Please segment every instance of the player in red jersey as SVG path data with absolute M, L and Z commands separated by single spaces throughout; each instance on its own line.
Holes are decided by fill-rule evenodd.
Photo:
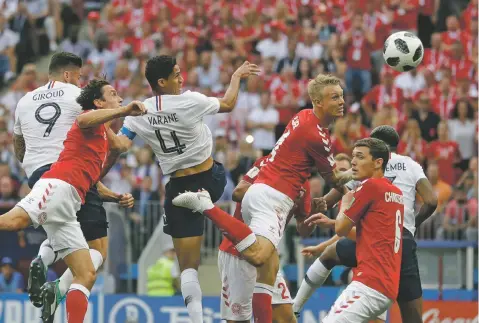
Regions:
M 340 210 L 335 222 L 335 231 L 338 236 L 346 237 L 356 225 L 356 250 L 357 266 L 354 270 L 353 280 L 337 299 L 323 323 L 369 322 L 388 309 L 398 295 L 402 252 L 402 239 L 404 208 L 402 191 L 385 178 L 384 174 L 389 158 L 389 149 L 383 141 L 373 138 L 366 138 L 356 142 L 354 146 L 352 163 L 353 179 L 362 182 L 361 186 L 343 196 Z
M 272 319 L 271 303 L 273 287 L 279 267 L 279 257 L 276 249 L 283 233 L 287 217 L 294 205 L 294 201 L 299 194 L 302 185 L 310 175 L 315 166 L 329 185 L 339 187 L 351 179 L 351 173 L 340 174 L 335 168 L 335 162 L 332 154 L 330 136 L 327 127 L 338 117 L 343 116 L 344 102 L 343 93 L 339 79 L 328 75 L 319 75 L 308 84 L 308 92 L 313 104 L 313 109 L 300 111 L 289 123 L 285 131 L 273 149 L 254 184 L 246 192 L 242 205 L 242 217 L 249 227 L 213 205 L 207 192 L 189 192 L 181 194 L 172 201 L 174 205 L 191 209 L 207 216 L 235 243 L 236 248 L 248 262 L 257 267 L 258 275 L 253 302 L 254 322 L 263 323 L 270 323 Z
M 235 248 L 235 244 L 225 237 L 219 247 L 218 265 L 222 282 L 221 318 L 229 323 L 232 322 L 250 322 L 252 314 L 252 298 L 257 276 L 256 268 L 243 259 L 240 254 Z M 292 306 L 293 301 L 288 288 L 281 271 L 279 271 L 274 285 L 272 300 L 274 322 L 295 322 Z M 297 200 L 296 205 L 291 212 L 287 220 L 286 226 L 294 214 L 297 222 L 297 229 L 302 237 L 308 237 L 315 228 L 315 226 L 303 225 L 305 220 L 311 213 L 311 197 L 308 179 L 303 185 L 303 190 Z M 253 184 L 266 160 L 267 156 L 257 160 L 253 166 L 244 176 L 233 192 L 233 200 L 237 203 L 234 216 L 238 220 L 243 221 L 241 213 L 241 202 L 248 188 Z
M 35 227 L 42 226 L 45 230 L 53 250 L 63 259 L 73 274 L 73 280 L 66 298 L 67 315 L 70 323 L 82 323 L 87 310 L 89 293 L 96 279 L 96 272 L 89 253 L 88 246 L 76 217 L 76 213 L 84 202 L 86 193 L 90 187 L 98 182 L 103 165 L 109 150 L 114 149 L 118 142 L 114 133 L 104 124 L 114 119 L 130 115 L 135 116 L 143 115 L 146 110 L 141 102 L 134 101 L 127 106 L 120 108 L 122 100 L 108 82 L 101 80 L 93 80 L 83 89 L 77 100 L 84 110 L 88 110 L 77 117 L 64 142 L 64 148 L 58 159 L 33 187 L 31 192 L 11 210 L 0 217 L 0 230 L 17 231 L 32 225 Z M 41 313 L 44 323 L 50 319 L 48 310 Z M 57 300 L 44 300 L 44 304 L 57 305 Z

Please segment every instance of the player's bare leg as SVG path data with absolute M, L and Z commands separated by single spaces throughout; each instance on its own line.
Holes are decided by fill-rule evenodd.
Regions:
M 309 267 L 304 279 L 302 281 L 294 300 L 293 309 L 294 313 L 298 316 L 307 301 L 312 295 L 316 289 L 322 286 L 328 277 L 333 267 L 341 263 L 336 251 L 337 240 L 336 242 L 328 246 L 318 259 Z
M 198 237 L 173 238 L 173 244 L 177 257 L 181 274 L 181 291 L 190 317 L 193 323 L 199 322 L 203 322 L 202 305 L 202 293 L 198 278 L 198 270 L 200 262 L 200 253 L 203 237 L 204 236 L 196 236 Z
M 26 228 L 32 224 L 32 222 L 27 212 L 21 207 L 15 206 L 13 209 L 4 214 L 0 216 L 0 231 L 18 231 Z
M 421 296 L 420 298 L 410 301 L 407 302 L 403 301 L 398 301 L 398 303 L 400 310 L 403 323 L 404 322 L 418 323 L 422 323 L 423 322 L 422 318 L 423 308 L 423 299 Z
M 296 318 L 293 313 L 292 304 L 277 304 L 279 305 L 274 305 L 272 306 L 273 312 L 273 318 L 272 322 L 275 323 L 295 323 L 297 322 Z
M 88 307 L 88 299 L 90 295 L 90 291 L 93 286 L 96 279 L 96 271 L 91 258 L 89 250 L 85 249 L 81 249 L 73 252 L 64 257 L 65 262 L 73 274 L 73 282 L 70 287 L 66 297 L 66 310 L 69 323 L 83 323 L 84 318 Z M 52 295 L 47 292 L 44 296 L 44 305 L 42 313 L 42 319 L 49 319 L 51 315 L 50 310 L 54 305 L 56 309 L 56 300 L 51 298 L 55 298 L 56 294 Z
M 269 243 L 269 247 L 266 243 L 266 249 L 269 249 L 271 256 L 261 266 L 257 267 L 257 277 L 253 297 L 253 315 L 255 323 L 271 323 L 273 318 L 272 303 L 272 297 L 274 286 L 279 268 L 279 256 L 273 244 L 263 237 L 257 236 L 257 240 L 267 240 Z

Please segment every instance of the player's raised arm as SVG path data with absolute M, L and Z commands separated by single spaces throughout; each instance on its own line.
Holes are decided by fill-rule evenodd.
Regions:
M 133 101 L 125 107 L 119 107 L 122 101 L 122 97 L 119 97 L 115 89 L 105 80 L 94 80 L 89 83 L 82 91 L 77 99 L 77 103 L 81 106 L 83 110 L 91 110 L 78 116 L 76 120 L 78 125 L 82 129 L 86 129 L 98 126 L 114 119 L 127 116 L 140 116 L 146 114 L 146 109 L 142 102 L 138 101 Z
M 259 75 L 260 71 L 259 67 L 246 61 L 234 72 L 231 79 L 230 84 L 226 92 L 223 97 L 218 99 L 220 103 L 220 108 L 218 112 L 223 113 L 231 112 L 234 108 L 236 104 L 237 99 L 239 92 L 241 78 L 242 79 L 252 75 Z

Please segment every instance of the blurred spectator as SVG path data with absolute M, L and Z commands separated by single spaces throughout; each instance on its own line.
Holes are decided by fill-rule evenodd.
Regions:
M 452 189 L 450 185 L 440 179 L 439 174 L 439 168 L 437 163 L 430 162 L 427 169 L 427 177 L 436 193 L 438 200 L 438 205 L 435 214 L 442 214 L 443 211 L 452 194 Z
M 477 120 L 474 120 L 474 112 L 472 107 L 467 100 L 459 100 L 455 106 L 451 116 L 452 119 L 448 121 L 450 139 L 458 143 L 462 159 L 460 167 L 464 170 L 467 169 L 469 159 L 473 157 L 477 152 L 477 141 L 472 138 L 477 138 L 476 134 L 477 130 Z
M 107 272 L 103 269 L 99 269 L 101 270 L 97 271 L 96 278 L 95 282 L 91 290 L 91 294 L 95 295 L 102 294 L 114 294 L 116 290 L 116 285 L 114 276 L 108 272 Z
M 10 209 L 14 207 L 19 200 L 17 186 L 16 188 L 13 181 L 10 176 L 4 176 L 0 178 L 0 209 Z
M 344 153 L 349 155 L 352 151 L 352 143 L 348 134 L 348 129 L 347 120 L 344 118 L 339 118 L 335 121 L 333 132 L 331 138 L 331 144 L 334 154 Z
M 450 116 L 456 102 L 456 89 L 452 86 L 450 77 L 443 76 L 439 83 L 437 92 L 435 91 L 432 102 L 436 113 L 443 119 L 448 119 Z
M 17 59 L 15 53 L 15 46 L 18 44 L 19 40 L 18 34 L 8 28 L 7 22 L 3 15 L 4 14 L 0 14 L 0 86 L 7 82 L 15 76 Z
M 269 37 L 266 38 L 258 42 L 256 46 L 256 50 L 260 52 L 263 57 L 273 57 L 279 60 L 283 58 L 288 56 L 288 48 L 287 46 L 288 40 L 285 34 L 286 28 L 283 22 L 276 20 L 271 22 L 270 27 Z
M 436 235 L 436 239 L 466 239 L 472 241 L 477 241 L 478 237 L 477 232 L 477 199 L 473 199 L 467 200 L 466 192 L 463 187 L 457 187 L 454 192 L 454 198 L 447 204 L 442 225 L 438 229 Z
M 132 194 L 135 199 L 138 212 L 142 218 L 149 217 L 150 205 L 160 201 L 160 195 L 158 191 L 153 189 L 152 183 L 153 183 L 151 176 L 146 176 L 142 179 L 140 188 L 134 189 L 132 192 Z M 161 210 L 159 214 L 162 214 Z
M 477 198 L 477 193 L 478 161 L 478 157 L 472 157 L 469 162 L 468 168 L 461 176 L 457 182 L 457 186 L 464 186 L 466 189 L 468 195 L 468 199 L 473 198 Z
M 395 79 L 394 84 L 397 87 L 402 89 L 404 96 L 409 97 L 413 97 L 416 93 L 425 88 L 426 82 L 423 74 L 418 72 L 417 68 L 408 72 L 402 73 L 398 75 Z
M 84 60 L 86 59 L 93 48 L 92 44 L 86 40 L 79 39 L 80 25 L 74 25 L 70 26 L 66 35 L 66 39 L 60 44 L 60 50 L 73 53 L 79 56 Z
M 450 185 L 455 185 L 457 178 L 457 172 L 455 167 L 461 160 L 458 143 L 449 139 L 447 122 L 443 121 L 438 124 L 438 139 L 429 144 L 427 153 L 428 159 L 437 163 L 439 170 L 440 178 Z
M 403 91 L 398 87 L 394 85 L 394 72 L 389 68 L 387 68 L 382 71 L 380 84 L 374 87 L 363 97 L 361 102 L 368 118 L 372 118 L 375 112 L 379 112 L 386 106 L 390 106 L 394 107 L 397 111 L 401 111 L 404 98 Z
M 405 131 L 404 131 L 399 144 L 397 148 L 398 154 L 409 156 L 421 165 L 424 161 L 427 150 L 427 144 L 425 140 L 421 138 L 421 133 L 418 122 L 414 119 L 410 119 L 407 123 Z
M 44 48 L 42 43 L 41 38 L 34 38 L 39 41 L 37 45 L 38 51 L 42 56 L 50 51 L 56 51 L 58 47 L 57 42 L 57 30 L 55 18 L 52 14 L 56 8 L 52 8 L 57 4 L 53 2 L 49 3 L 49 0 L 30 0 L 25 3 L 26 5 L 30 21 L 33 21 L 33 25 L 36 29 L 36 32 L 40 31 L 44 29 L 46 34 L 49 46 L 48 48 Z
M 104 74 L 105 73 L 108 80 L 110 81 L 114 79 L 115 73 L 114 75 L 116 64 L 116 56 L 113 52 L 108 49 L 109 42 L 108 35 L 104 31 L 100 30 L 95 34 L 95 46 L 88 56 L 88 60 L 96 67 L 100 67 Z
M 431 106 L 429 96 L 424 92 L 420 94 L 420 95 L 417 101 L 417 110 L 412 112 L 411 117 L 415 119 L 418 122 L 421 133 L 421 137 L 427 142 L 430 142 L 437 139 L 438 136 L 437 131 L 438 125 L 441 120 L 439 116 L 434 112 Z
M 368 92 L 371 88 L 372 83 L 370 71 L 372 67 L 371 64 L 370 57 L 372 50 L 372 46 L 375 42 L 375 35 L 365 29 L 363 17 L 360 13 L 353 16 L 351 29 L 342 34 L 341 39 L 341 45 L 346 49 L 346 60 L 348 67 L 346 74 L 346 86 L 349 92 L 357 94 L 360 97 Z
M 279 121 L 279 113 L 270 103 L 270 94 L 266 92 L 261 94 L 261 98 L 260 105 L 252 110 L 248 118 L 247 127 L 252 131 L 252 135 L 254 139 L 253 144 L 254 148 L 262 151 L 263 157 L 270 153 L 276 142 L 275 137 L 275 132 L 274 130 Z
M 324 50 L 323 46 L 319 43 L 318 39 L 315 34 L 315 30 L 312 28 L 303 28 L 302 33 L 303 40 L 297 44 L 296 53 L 299 59 L 304 59 L 311 60 L 315 64 L 319 60 L 322 55 Z
M 200 56 L 200 65 L 196 68 L 196 72 L 198 76 L 199 86 L 202 88 L 211 88 L 216 85 L 219 81 L 219 67 L 212 65 L 212 56 L 210 51 L 203 51 Z
M 280 74 L 284 67 L 290 67 L 294 72 L 297 76 L 300 71 L 300 65 L 302 61 L 301 57 L 298 53 L 299 46 L 296 40 L 297 39 L 288 39 L 288 55 L 280 60 L 278 62 L 276 70 Z M 317 56 L 318 59 L 321 56 Z
M 23 293 L 24 289 L 25 289 L 24 280 L 23 276 L 17 271 L 13 267 L 13 260 L 8 257 L 3 257 L 0 266 L 1 266 L 0 281 L 0 292 L 5 293 Z
M 172 248 L 164 252 L 162 257 L 158 259 L 156 263 L 149 267 L 147 273 L 147 296 L 161 296 L 163 297 L 175 295 L 180 289 L 180 274 L 178 266 L 176 262 L 176 254 L 173 248 Z

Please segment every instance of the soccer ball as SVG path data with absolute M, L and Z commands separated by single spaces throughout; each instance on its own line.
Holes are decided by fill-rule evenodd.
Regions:
M 383 55 L 385 62 L 393 69 L 400 72 L 404 72 L 409 71 L 417 67 L 422 61 L 424 53 L 423 45 L 420 39 L 415 35 L 406 31 L 401 31 L 393 34 L 388 37 L 384 44 Z

